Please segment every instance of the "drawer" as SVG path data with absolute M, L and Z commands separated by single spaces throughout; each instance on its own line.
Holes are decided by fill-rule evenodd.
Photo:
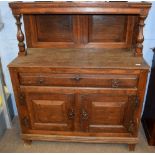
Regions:
M 41 74 L 37 73 L 20 73 L 19 76 L 20 83 L 21 85 L 25 85 L 48 86 L 63 86 L 70 87 L 74 86 L 81 87 L 96 87 L 115 88 L 130 88 L 137 87 L 138 75 L 114 75 L 110 74 L 106 75 L 96 74 L 55 74 L 45 73 Z

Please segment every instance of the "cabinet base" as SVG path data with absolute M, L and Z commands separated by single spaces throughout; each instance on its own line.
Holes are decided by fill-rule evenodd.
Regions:
M 37 140 L 44 141 L 51 141 L 68 142 L 76 142 L 93 143 L 113 143 L 128 144 L 129 148 L 129 151 L 134 151 L 135 147 L 136 143 L 137 145 L 138 139 L 137 137 L 95 137 L 89 136 L 91 137 L 79 136 L 71 136 L 55 135 L 49 135 L 33 134 L 23 134 L 21 135 L 24 141 L 26 140 L 27 141 Z

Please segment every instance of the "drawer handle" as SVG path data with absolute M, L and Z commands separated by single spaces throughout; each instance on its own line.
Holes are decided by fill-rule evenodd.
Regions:
M 76 75 L 74 79 L 77 81 L 79 81 L 81 79 L 79 75 L 77 75 L 77 77 Z
M 74 109 L 73 108 L 69 110 L 68 117 L 70 119 L 74 119 L 75 113 L 74 114 Z
M 112 88 L 118 88 L 119 86 L 120 81 L 117 79 L 112 79 Z
M 42 78 L 41 78 L 36 82 L 39 84 L 43 84 L 44 83 L 44 79 Z
M 82 108 L 81 119 L 84 120 L 88 120 L 88 113 L 83 109 Z

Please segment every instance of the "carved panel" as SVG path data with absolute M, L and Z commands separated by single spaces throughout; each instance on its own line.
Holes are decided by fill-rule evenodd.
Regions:
M 86 117 L 81 117 L 81 130 L 85 131 L 96 132 L 110 132 L 108 131 L 115 132 L 126 132 L 126 130 L 124 126 L 124 117 L 126 117 L 126 113 L 125 112 L 127 107 L 128 101 L 128 97 L 126 96 L 118 96 L 99 94 L 91 94 L 87 95 L 81 95 L 81 111 L 83 111 L 83 115 L 81 116 L 87 115 L 86 119 L 82 119 Z
M 132 35 L 134 30 L 135 20 L 135 16 L 119 15 L 89 15 L 88 38 L 88 43 L 87 47 L 108 48 L 131 48 L 132 42 Z
M 41 100 L 32 100 L 32 107 L 33 107 L 35 123 L 53 123 L 57 122 L 58 123 L 62 123 L 66 121 L 65 108 L 65 106 L 64 101 L 54 100 L 43 100 L 39 99 Z
M 62 16 L 56 15 L 36 15 L 35 18 L 37 33 L 37 40 L 40 42 L 72 42 L 73 40 L 73 26 L 72 15 L 60 15 Z
M 48 130 L 46 129 L 52 130 L 56 130 L 60 131 L 64 130 L 72 130 L 73 128 L 73 119 L 71 119 L 71 114 L 69 116 L 70 110 L 71 109 L 75 110 L 74 109 L 74 102 L 73 104 L 74 97 L 73 95 L 57 94 L 49 94 L 43 93 L 39 94 L 31 93 L 26 95 L 28 104 L 28 108 L 30 115 L 32 126 L 33 129 L 43 129 Z M 74 115 L 72 116 L 73 118 L 74 116 Z
M 121 42 L 125 41 L 126 37 L 127 25 L 127 16 L 119 15 L 91 15 L 93 16 L 89 16 L 89 42 Z
M 75 15 L 24 15 L 24 20 L 25 26 L 26 36 L 28 47 L 36 47 L 34 48 L 40 47 L 61 48 L 68 47 L 72 47 L 77 41 L 77 37 L 75 34 L 75 32 L 77 28 L 76 19 Z

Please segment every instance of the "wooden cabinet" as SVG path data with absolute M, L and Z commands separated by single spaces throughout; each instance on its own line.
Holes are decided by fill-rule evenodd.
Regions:
M 15 17 L 17 26 L 17 39 L 19 42 L 19 56 L 8 65 L 12 81 L 20 122 L 22 139 L 27 142 L 34 140 L 61 141 L 96 143 L 122 143 L 129 144 L 129 149 L 133 150 L 138 140 L 138 132 L 148 70 L 149 68 L 142 57 L 142 50 L 144 21 L 152 4 L 144 2 L 140 3 L 116 2 L 42 2 L 13 2 L 9 4 Z M 23 15 L 27 47 L 25 49 L 24 39 L 24 35 L 21 28 L 21 15 Z

